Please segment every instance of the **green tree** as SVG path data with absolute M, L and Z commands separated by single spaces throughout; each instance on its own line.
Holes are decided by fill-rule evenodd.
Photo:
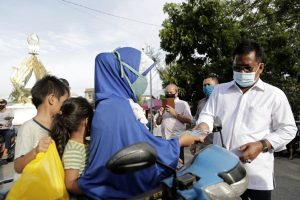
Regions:
M 163 28 L 160 32 L 161 42 L 161 48 L 167 52 L 166 59 L 166 63 L 170 66 L 160 74 L 164 85 L 170 82 L 175 82 L 181 89 L 181 97 L 189 101 L 198 100 L 201 96 L 202 81 L 206 74 L 211 73 L 215 73 L 219 75 L 221 82 L 232 81 L 232 52 L 237 42 L 244 38 L 256 40 L 264 47 L 265 53 L 265 57 L 264 61 L 266 65 L 265 71 L 262 77 L 263 80 L 280 88 L 287 94 L 295 116 L 298 117 L 300 112 L 300 100 L 299 96 L 300 86 L 300 70 L 299 61 L 300 57 L 299 53 L 300 43 L 299 25 L 300 19 L 300 2 L 297 0 L 263 0 L 235 1 L 225 0 L 221 1 L 215 0 L 191 0 L 179 4 L 169 3 L 165 4 L 164 11 L 169 16 L 163 23 Z

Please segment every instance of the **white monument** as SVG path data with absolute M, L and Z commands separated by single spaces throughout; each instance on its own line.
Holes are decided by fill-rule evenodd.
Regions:
M 29 35 L 27 39 L 29 51 L 30 56 L 24 59 L 24 60 L 19 67 L 13 67 L 13 73 L 11 77 L 11 81 L 14 87 L 14 89 L 9 98 L 12 103 L 6 107 L 13 109 L 15 117 L 13 121 L 13 124 L 18 126 L 19 125 L 33 117 L 36 113 L 36 109 L 31 102 L 30 89 L 31 89 L 28 85 L 29 80 L 31 80 L 33 73 L 35 78 L 34 82 L 40 79 L 44 76 L 48 74 L 48 73 L 42 63 L 37 57 L 39 48 L 39 38 L 37 34 L 34 33 Z

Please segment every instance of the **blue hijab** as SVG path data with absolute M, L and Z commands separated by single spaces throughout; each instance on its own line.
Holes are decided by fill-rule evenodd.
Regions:
M 151 145 L 156 149 L 159 160 L 168 165 L 175 168 L 177 164 L 179 155 L 179 144 L 178 139 L 166 140 L 153 136 L 141 122 L 137 120 L 133 112 L 128 99 L 137 100 L 126 79 L 121 77 L 120 61 L 116 59 L 115 53 L 101 53 L 96 57 L 95 64 L 95 91 L 97 104 L 92 123 L 91 138 L 89 161 L 84 171 L 78 181 L 79 188 L 88 196 L 93 199 L 125 199 L 150 190 L 158 186 L 161 180 L 172 173 L 157 165 L 139 171 L 121 175 L 115 174 L 109 171 L 105 165 L 112 155 L 121 149 L 129 145 L 139 142 L 146 142 Z M 135 48 L 126 47 L 117 50 L 122 60 L 138 72 L 141 58 L 141 52 Z M 131 84 L 139 77 L 124 66 L 124 70 Z

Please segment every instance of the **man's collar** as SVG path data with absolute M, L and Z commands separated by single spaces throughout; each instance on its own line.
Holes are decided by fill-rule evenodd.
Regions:
M 258 81 L 250 88 L 257 88 L 263 91 L 264 91 L 265 88 L 264 83 L 259 77 Z M 234 88 L 238 88 L 240 89 L 237 84 L 236 84 L 234 80 L 231 81 L 231 83 L 230 81 L 227 89 Z
M 256 87 L 262 90 L 263 92 L 265 90 L 265 86 L 263 81 L 259 78 L 259 80 L 257 82 L 254 87 Z

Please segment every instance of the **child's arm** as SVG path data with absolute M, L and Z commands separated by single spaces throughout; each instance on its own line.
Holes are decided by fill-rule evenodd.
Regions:
M 77 181 L 77 180 L 79 176 L 79 170 L 77 169 L 65 169 L 65 183 L 67 190 L 71 192 L 71 193 L 78 194 L 82 194 L 82 192 L 78 186 Z
M 15 159 L 14 162 L 14 168 L 17 173 L 22 173 L 22 172 L 24 168 L 28 163 L 34 159 L 39 152 L 43 152 L 47 151 L 49 145 L 51 141 L 51 138 L 47 136 L 42 138 L 41 139 L 38 144 L 36 148 L 33 149 L 29 152 L 23 156 L 20 157 Z

